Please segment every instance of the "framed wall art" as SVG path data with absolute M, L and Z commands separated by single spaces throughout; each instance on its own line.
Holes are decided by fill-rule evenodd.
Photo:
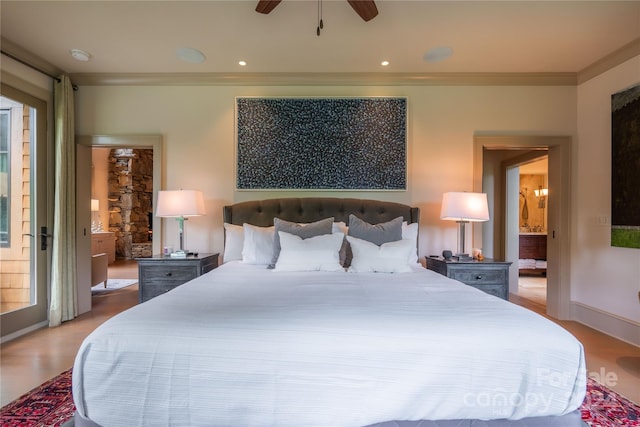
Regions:
M 640 162 L 640 85 L 635 86 L 612 95 L 612 118 L 611 195 L 611 245 L 618 247 L 640 248 L 640 185 L 638 181 L 638 170 Z
M 237 186 L 239 190 L 307 189 L 313 190 L 407 190 L 407 99 L 402 97 L 324 98 L 272 98 L 236 97 Z

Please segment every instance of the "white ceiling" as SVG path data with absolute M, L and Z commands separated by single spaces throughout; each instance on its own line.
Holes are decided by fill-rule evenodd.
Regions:
M 251 73 L 291 72 L 426 73 L 494 73 L 579 72 L 605 56 L 640 37 L 640 1 L 408 1 L 376 0 L 379 16 L 366 23 L 351 9 L 346 0 L 323 0 L 324 29 L 320 37 L 316 36 L 318 4 L 316 0 L 284 0 L 269 16 L 255 12 L 256 1 L 96 1 L 23 1 L 1 0 L 0 5 L 2 38 L 29 51 L 68 73 Z M 176 57 L 176 50 L 182 47 L 196 48 L 204 53 L 206 60 L 200 64 L 187 63 Z M 446 45 L 453 49 L 453 56 L 435 64 L 424 61 L 423 56 L 430 49 Z M 93 56 L 89 62 L 77 62 L 68 53 L 73 48 L 85 50 Z M 381 60 L 391 61 L 386 69 L 380 65 Z M 249 64 L 243 68 L 236 63 L 242 59 Z

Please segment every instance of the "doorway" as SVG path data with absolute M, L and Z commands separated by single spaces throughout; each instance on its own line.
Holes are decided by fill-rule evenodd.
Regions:
M 109 265 L 118 260 L 131 260 L 152 255 L 153 221 L 153 148 L 113 147 L 92 147 L 92 169 L 91 190 L 92 212 L 91 224 L 92 238 L 98 242 L 107 241 L 115 241 L 114 245 L 109 245 Z M 102 249 L 101 245 L 93 245 L 92 253 Z
M 519 191 L 519 202 L 518 206 L 519 220 L 517 232 L 519 240 L 518 279 L 517 295 L 546 308 L 547 283 L 546 273 L 547 269 L 547 211 L 546 207 L 548 194 L 548 155 L 539 159 L 518 165 Z M 508 234 L 515 234 L 512 229 Z
M 87 287 L 80 285 L 86 312 L 91 309 L 92 281 L 90 267 L 81 271 L 81 266 L 90 266 L 92 257 L 99 243 L 108 243 L 109 258 L 107 276 L 118 281 L 135 278 L 121 275 L 137 276 L 136 258 L 150 256 L 154 253 L 159 253 L 161 240 L 160 219 L 155 217 L 152 212 L 155 195 L 160 188 L 162 156 L 162 137 L 158 135 L 142 136 L 138 135 L 100 136 L 78 136 L 78 158 L 84 161 L 78 163 L 79 182 L 78 189 L 78 216 L 82 229 L 78 233 L 78 283 L 87 283 Z M 113 279 L 106 282 L 113 283 Z
M 19 334 L 47 324 L 48 297 L 47 286 L 49 271 L 49 219 L 47 215 L 47 199 L 50 192 L 47 183 L 47 102 L 3 84 L 0 99 L 0 272 L 1 310 L 0 319 L 2 340 L 9 339 L 12 334 Z
M 518 211 L 519 185 L 514 191 L 509 189 L 517 180 L 509 179 L 514 170 L 518 173 L 514 166 L 548 155 L 548 195 L 545 201 L 548 234 L 547 245 L 547 271 L 546 313 L 556 319 L 571 319 L 570 282 L 570 215 L 571 197 L 570 186 L 571 164 L 571 136 L 561 136 L 475 135 L 474 140 L 474 191 L 487 193 L 490 205 L 491 219 L 474 229 L 474 239 L 482 243 L 484 251 L 495 258 L 502 258 L 512 263 L 509 273 L 509 293 L 516 294 L 518 284 L 519 235 L 509 231 L 518 229 L 520 211 Z

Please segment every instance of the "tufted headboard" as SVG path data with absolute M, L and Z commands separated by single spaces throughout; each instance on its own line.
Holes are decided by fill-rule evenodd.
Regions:
M 287 221 L 302 223 L 312 222 L 329 217 L 334 217 L 336 221 L 343 221 L 348 224 L 349 215 L 353 214 L 367 222 L 374 224 L 389 221 L 401 215 L 407 223 L 415 223 L 419 221 L 419 208 L 398 203 L 364 199 L 319 197 L 317 198 L 282 198 L 242 202 L 223 207 L 223 219 L 225 223 L 240 225 L 246 223 L 258 226 L 272 226 L 274 216 Z

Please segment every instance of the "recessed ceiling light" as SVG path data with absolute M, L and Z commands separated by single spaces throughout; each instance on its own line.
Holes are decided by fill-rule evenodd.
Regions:
M 71 56 L 76 60 L 83 62 L 87 62 L 91 58 L 90 54 L 82 50 L 78 49 L 71 49 L 70 52 Z
M 179 48 L 176 53 L 177 57 L 186 62 L 195 63 L 201 63 L 205 61 L 205 55 L 197 49 L 191 48 Z
M 445 46 L 440 47 L 432 48 L 425 53 L 423 57 L 424 61 L 433 63 L 434 62 L 438 62 L 448 58 L 452 55 L 453 51 L 451 47 Z
M 247 65 L 247 62 L 243 60 L 240 60 L 238 63 L 239 65 L 244 67 L 245 66 Z
M 385 67 L 389 65 L 390 64 L 389 61 L 385 60 L 381 62 L 381 66 Z

